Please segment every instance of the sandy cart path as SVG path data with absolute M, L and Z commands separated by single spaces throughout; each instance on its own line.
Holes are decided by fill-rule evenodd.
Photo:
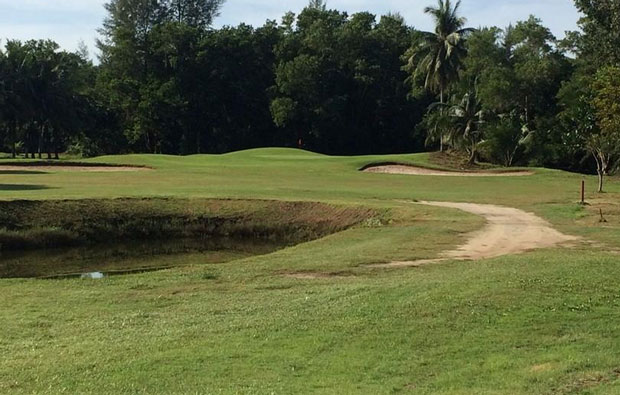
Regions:
M 554 247 L 569 242 L 577 240 L 577 237 L 566 235 L 554 229 L 548 222 L 533 214 L 518 209 L 486 204 L 435 202 L 419 202 L 425 205 L 457 209 L 470 213 L 482 216 L 487 220 L 487 225 L 483 228 L 470 234 L 467 242 L 455 250 L 444 253 L 440 258 L 425 260 L 405 262 L 394 262 L 372 266 L 376 267 L 400 267 L 417 266 L 449 260 L 477 260 L 515 254 L 537 249 Z

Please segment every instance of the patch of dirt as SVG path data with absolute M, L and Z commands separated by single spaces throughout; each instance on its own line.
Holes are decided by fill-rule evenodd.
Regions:
M 463 170 L 478 170 L 496 167 L 493 164 L 482 162 L 469 163 L 469 155 L 457 150 L 446 150 L 443 152 L 438 152 L 440 151 L 430 153 L 429 162 L 443 168 Z
M 544 364 L 540 364 L 532 366 L 530 370 L 531 372 L 536 373 L 544 372 L 552 370 L 556 367 L 553 363 L 542 363 Z
M 407 165 L 391 164 L 383 165 L 371 166 L 362 170 L 363 172 L 372 173 L 411 175 L 438 176 L 467 177 L 491 177 L 524 176 L 530 176 L 535 173 L 531 171 L 451 171 L 430 169 L 426 168 Z
M 122 166 L 94 166 L 66 165 L 0 165 L 0 172 L 9 172 L 14 171 L 16 172 L 28 170 L 41 171 L 57 171 L 80 172 L 122 172 L 145 171 L 149 171 L 154 169 L 144 167 Z
M 614 369 L 611 373 L 605 374 L 598 372 L 588 374 L 576 379 L 574 381 L 554 390 L 553 392 L 559 394 L 566 394 L 585 393 L 587 389 L 593 388 L 613 382 L 620 378 L 620 369 Z
M 285 277 L 303 280 L 328 279 L 340 279 L 349 278 L 354 276 L 354 274 L 349 272 L 337 272 L 333 273 L 325 272 L 296 272 L 292 273 L 284 273 L 283 276 Z
M 548 222 L 533 214 L 518 209 L 493 205 L 466 203 L 432 202 L 418 202 L 425 205 L 455 209 L 482 216 L 487 220 L 487 225 L 482 229 L 471 233 L 466 243 L 454 250 L 442 254 L 440 258 L 407 262 L 394 262 L 371 266 L 376 267 L 415 267 L 450 260 L 478 260 L 520 253 L 537 249 L 553 247 L 578 240 L 577 237 L 563 234 L 553 228 Z

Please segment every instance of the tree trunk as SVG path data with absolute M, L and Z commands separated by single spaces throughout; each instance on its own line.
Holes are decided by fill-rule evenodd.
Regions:
M 440 152 L 442 152 L 444 151 L 443 140 L 444 142 L 443 130 L 440 130 Z M 441 109 L 443 115 L 443 88 L 441 88 L 440 91 L 440 103 L 442 104 Z
M 51 153 L 52 149 L 51 144 L 53 143 L 53 139 L 52 139 L 50 130 L 48 128 L 48 132 L 49 136 L 46 136 L 46 141 L 45 139 L 47 155 L 47 159 L 50 160 L 52 159 L 52 155 Z
M 604 179 L 606 172 L 607 165 L 607 161 L 604 155 L 600 152 L 594 152 L 593 155 L 596 161 L 597 166 L 598 184 L 598 193 L 603 193 Z
M 12 158 L 15 159 L 17 155 L 16 149 L 17 129 L 17 121 L 14 121 L 12 128 L 10 132 L 11 143 L 12 153 Z
M 38 142 L 38 159 L 42 159 L 43 143 L 44 130 L 44 126 L 42 125 L 41 124 L 40 130 Z
M 474 165 L 478 159 L 478 153 L 476 149 L 472 147 L 468 163 L 470 165 Z

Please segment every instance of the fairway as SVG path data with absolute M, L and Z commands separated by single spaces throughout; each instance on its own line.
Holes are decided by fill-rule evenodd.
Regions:
M 10 207 L 28 201 L 45 203 L 28 220 L 33 228 L 69 215 L 98 218 L 139 206 L 142 213 L 218 213 L 273 224 L 269 229 L 314 230 L 315 237 L 278 251 L 214 264 L 197 253 L 173 255 L 170 269 L 97 279 L 0 279 L 0 354 L 0 393 L 29 393 L 435 393 L 446 394 L 481 393 L 620 393 L 620 295 L 618 291 L 620 238 L 619 183 L 609 180 L 607 194 L 595 194 L 596 177 L 586 177 L 588 206 L 577 205 L 582 176 L 548 169 L 530 169 L 534 174 L 522 177 L 454 177 L 366 173 L 359 170 L 371 164 L 396 163 L 446 171 L 427 154 L 353 157 L 331 157 L 293 149 L 259 149 L 223 155 L 167 156 L 139 155 L 100 157 L 87 162 L 152 168 L 139 172 L 75 171 L 49 168 L 7 169 L 0 176 L 4 221 L 19 215 Z M 489 204 L 518 209 L 537 217 L 550 229 L 575 240 L 520 253 L 495 254 L 493 258 L 467 260 L 445 254 L 466 244 L 472 235 L 489 226 L 483 217 L 463 211 L 454 203 Z M 381 265 L 439 259 L 438 263 L 413 267 Z M 423 205 L 418 201 L 451 202 L 453 208 Z M 599 223 L 600 208 L 608 222 Z M 281 227 L 294 220 L 295 228 Z

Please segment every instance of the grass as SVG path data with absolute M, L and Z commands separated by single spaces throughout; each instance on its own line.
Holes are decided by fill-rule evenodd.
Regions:
M 526 394 L 537 393 L 620 393 L 620 338 L 620 293 L 616 282 L 620 275 L 619 257 L 608 250 L 620 247 L 618 184 L 611 181 L 606 195 L 589 194 L 590 207 L 577 206 L 581 176 L 542 168 L 529 177 L 472 178 L 426 177 L 358 173 L 358 169 L 369 163 L 390 161 L 437 166 L 428 154 L 348 158 L 328 157 L 295 150 L 263 149 L 218 156 L 132 156 L 97 158 L 91 161 L 151 166 L 155 171 L 135 173 L 57 173 L 0 175 L 1 185 L 38 185 L 46 189 L 0 188 L 0 197 L 6 201 L 31 200 L 62 207 L 61 199 L 95 199 L 144 198 L 159 211 L 161 201 L 184 205 L 203 199 L 261 199 L 291 202 L 321 202 L 332 207 L 366 208 L 380 214 L 380 221 L 366 221 L 345 231 L 270 254 L 217 265 L 205 264 L 200 255 L 179 255 L 184 266 L 166 271 L 112 277 L 101 280 L 1 280 L 0 393 L 438 393 L 443 394 L 496 393 Z M 495 203 L 534 211 L 565 232 L 586 237 L 597 244 L 581 244 L 573 249 L 552 249 L 476 262 L 457 262 L 406 269 L 374 269 L 365 265 L 393 260 L 430 258 L 460 242 L 464 234 L 482 226 L 482 219 L 461 212 L 411 204 L 414 199 Z M 327 274 L 317 280 L 299 280 L 283 274 L 309 271 Z M 608 223 L 598 223 L 599 207 L 607 211 Z M 588 191 L 594 191 L 596 179 L 587 177 Z

